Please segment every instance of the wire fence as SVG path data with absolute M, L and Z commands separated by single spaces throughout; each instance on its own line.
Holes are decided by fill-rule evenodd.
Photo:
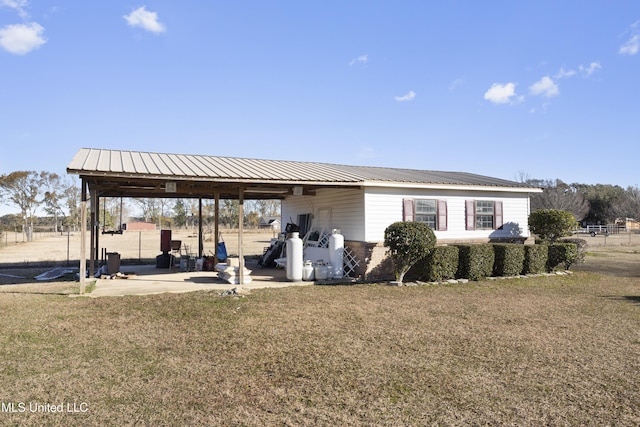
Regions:
M 23 232 L 13 231 L 0 230 L 0 247 L 4 247 L 12 245 L 24 243 L 28 241 L 26 233 Z M 43 232 L 32 232 L 32 240 L 37 240 L 49 237 L 62 236 L 67 235 L 67 232 L 62 232 L 47 231 Z

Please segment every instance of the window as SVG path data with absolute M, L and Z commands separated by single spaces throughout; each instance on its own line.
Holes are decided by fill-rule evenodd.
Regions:
M 475 210 L 476 214 L 476 229 L 494 229 L 494 201 L 477 201 Z
M 403 221 L 411 221 L 422 222 L 426 224 L 434 230 L 441 231 L 447 231 L 447 204 L 446 200 L 428 199 L 403 199 Z
M 417 199 L 415 202 L 415 213 L 414 220 L 417 222 L 422 222 L 427 224 L 432 229 L 436 230 L 437 207 L 436 200 Z
M 467 230 L 493 230 L 501 228 L 503 224 L 503 206 L 501 201 L 480 201 L 468 200 L 466 203 L 466 226 Z

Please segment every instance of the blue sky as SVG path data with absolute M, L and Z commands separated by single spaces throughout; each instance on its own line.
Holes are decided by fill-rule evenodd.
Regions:
M 22 169 L 63 173 L 77 149 L 84 147 L 308 161 L 470 172 L 513 180 L 522 172 L 533 178 L 627 186 L 640 184 L 637 171 L 640 157 L 640 1 L 618 1 L 196 1 L 54 1 L 0 0 L 0 174 Z

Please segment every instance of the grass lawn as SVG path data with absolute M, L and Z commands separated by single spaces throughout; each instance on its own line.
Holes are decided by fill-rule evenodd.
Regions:
M 94 299 L 70 298 L 62 294 L 0 293 L 0 425 L 250 425 L 329 426 L 362 425 L 639 425 L 640 417 L 640 279 L 579 272 L 569 276 L 490 281 L 444 286 L 391 287 L 382 285 L 296 287 L 256 291 L 245 297 L 222 297 L 212 292 Z M 44 412 L 51 407 L 78 412 Z

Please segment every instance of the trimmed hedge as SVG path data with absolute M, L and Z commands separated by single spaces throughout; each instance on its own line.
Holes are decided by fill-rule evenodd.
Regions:
M 495 258 L 493 270 L 493 276 L 515 276 L 521 274 L 523 270 L 525 255 L 525 247 L 521 244 L 493 244 Z
M 548 259 L 548 245 L 542 244 L 536 244 L 534 245 L 524 245 L 524 260 L 522 274 L 536 274 L 545 273 Z
M 418 261 L 406 275 L 412 279 L 434 282 L 437 281 L 442 281 L 455 278 L 458 268 L 458 247 L 454 246 L 437 246 L 431 250 L 430 254 Z
M 436 281 L 442 281 L 454 278 L 464 278 L 475 281 L 484 279 L 490 276 L 515 276 L 521 274 L 538 274 L 553 270 L 561 263 L 567 270 L 574 262 L 580 262 L 580 248 L 579 244 L 586 241 L 577 238 L 583 242 L 565 242 L 561 243 L 528 245 L 504 243 L 437 246 L 426 256 L 417 262 L 406 275 L 413 280 Z
M 471 244 L 469 245 L 456 245 L 459 250 L 459 262 L 457 276 L 459 278 L 466 278 L 470 280 L 481 280 L 492 275 L 495 258 L 493 244 Z
M 562 264 L 567 271 L 576 260 L 578 256 L 577 245 L 574 243 L 555 243 L 548 245 L 548 252 L 547 271 L 550 272 L 554 270 L 558 265 Z
M 567 265 L 567 269 L 569 269 L 572 263 L 580 264 L 585 262 L 588 243 L 585 239 L 577 238 L 565 238 L 560 241 L 560 243 L 572 243 L 576 244 L 577 251 L 575 260 L 571 263 Z

